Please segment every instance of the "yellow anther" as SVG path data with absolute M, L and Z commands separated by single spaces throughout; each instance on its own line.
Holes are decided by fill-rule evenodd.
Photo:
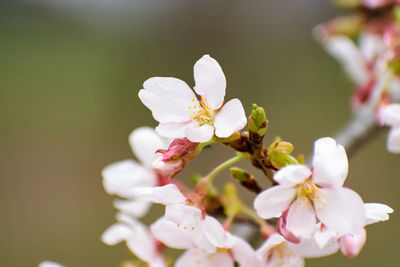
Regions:
M 318 211 L 321 211 L 323 209 L 320 207 L 318 207 Z
M 187 228 L 187 226 L 184 226 L 185 231 Z
M 194 227 L 190 228 L 193 230 L 196 228 Z
M 192 101 L 194 102 L 195 100 L 193 97 Z
M 188 106 L 189 109 L 191 109 L 191 106 Z
M 198 259 L 196 259 L 196 263 L 199 264 L 200 262 L 200 260 Z
M 180 227 L 180 224 L 177 224 L 177 227 Z

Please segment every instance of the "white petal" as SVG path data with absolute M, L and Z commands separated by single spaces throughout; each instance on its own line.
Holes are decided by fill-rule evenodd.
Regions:
M 400 126 L 400 104 L 390 104 L 390 105 L 383 107 L 380 112 L 380 119 L 382 123 L 387 125 L 394 126 Z
M 367 61 L 371 63 L 383 53 L 385 48 L 385 43 L 384 45 L 382 38 L 378 36 L 380 35 L 362 33 L 359 38 L 360 49 L 362 54 L 366 59 Z
M 336 232 L 325 227 L 321 230 L 319 230 L 315 232 L 314 237 L 315 242 L 318 246 L 321 249 L 325 248 L 328 245 L 333 241 L 337 241 L 338 237 Z
M 139 97 L 145 106 L 150 109 L 155 120 L 162 123 L 175 122 L 184 122 L 190 120 L 191 111 L 189 108 L 190 105 L 199 105 L 198 101 L 194 93 L 184 81 L 175 78 L 165 77 L 154 77 L 144 81 L 144 89 L 139 91 Z
M 347 188 L 340 188 L 336 189 L 325 189 L 321 190 L 326 194 L 325 201 L 326 199 L 326 206 L 316 210 L 317 216 L 325 226 L 334 231 L 338 232 L 339 236 L 350 233 L 350 234 L 357 233 L 364 226 L 366 221 L 364 204 L 360 196 L 355 192 Z
M 287 246 L 283 248 L 283 252 L 278 251 L 278 252 L 273 251 L 267 262 L 267 267 L 283 266 L 288 267 L 303 267 L 304 265 L 304 260 L 301 256 L 296 254 L 290 249 Z
M 242 239 L 236 236 L 231 236 L 234 245 L 232 246 L 231 250 L 233 257 L 240 267 L 259 267 L 263 266 L 260 259 L 258 258 L 256 253 L 253 248 L 249 245 L 249 243 Z
M 266 259 L 273 248 L 277 246 L 282 244 L 283 245 L 286 243 L 286 239 L 285 241 L 284 237 L 277 233 L 275 233 L 268 237 L 268 238 L 263 244 L 256 252 L 259 257 L 265 259 Z
M 124 197 L 128 198 L 132 196 L 131 191 L 134 188 L 139 187 L 143 187 L 154 186 L 156 181 L 155 177 L 153 172 L 145 168 L 141 165 L 132 160 L 127 160 L 118 162 L 111 164 L 104 168 L 102 172 L 104 189 L 110 194 L 115 194 Z
M 396 153 L 400 153 L 400 126 L 398 127 L 394 127 L 390 130 L 387 143 L 387 148 L 389 152 Z
M 169 144 L 168 140 L 159 136 L 153 128 L 147 127 L 141 127 L 134 130 L 129 136 L 129 141 L 131 148 L 133 152 L 140 161 L 144 165 L 151 170 L 152 163 L 161 156 L 155 152 L 159 149 L 167 149 Z
M 229 241 L 227 232 L 225 230 L 219 222 L 214 218 L 210 216 L 206 215 L 206 216 L 201 222 L 201 228 L 207 238 L 214 246 L 222 248 L 227 248 L 232 246 Z
M 213 137 L 214 133 L 214 129 L 215 128 L 210 125 L 206 124 L 201 126 L 199 126 L 194 123 L 189 125 L 185 128 L 185 134 L 188 139 L 192 142 L 197 143 L 203 143 L 209 141 Z
M 157 257 L 150 262 L 149 263 L 149 267 L 167 267 L 167 265 L 162 257 L 163 256 L 159 256 Z
M 239 99 L 233 99 L 223 105 L 222 109 L 218 113 L 215 120 L 214 124 L 215 130 L 215 134 L 219 137 L 223 138 L 231 136 L 234 132 L 243 129 L 247 123 L 247 119 L 242 104 Z
M 109 227 L 102 235 L 102 240 L 105 244 L 110 245 L 114 245 L 125 240 L 132 234 L 132 230 L 131 228 L 124 224 L 116 223 Z
M 156 132 L 162 136 L 172 138 L 182 138 L 186 136 L 185 133 L 185 128 L 192 124 L 192 123 L 193 122 L 189 121 L 188 122 L 168 123 L 161 123 L 155 128 Z
M 171 221 L 164 218 L 161 218 L 151 225 L 151 232 L 155 238 L 163 243 L 167 246 L 172 248 L 181 249 L 187 249 L 195 246 L 192 240 L 193 230 L 191 229 L 184 229 L 184 227 L 180 225 L 179 226 Z
M 343 185 L 348 173 L 348 161 L 346 153 L 342 145 L 337 145 L 335 140 L 329 137 L 321 138 L 316 141 L 314 146 L 313 167 L 313 181 L 317 184 L 321 186 L 335 187 Z
M 254 207 L 257 212 L 259 216 L 265 219 L 268 219 L 281 216 L 282 212 L 288 208 L 294 197 L 296 192 L 296 188 L 289 188 L 282 186 L 278 185 L 270 188 L 264 191 L 258 195 L 255 199 L 254 203 Z
M 234 265 L 233 261 L 229 254 L 225 253 L 221 253 L 209 254 L 199 249 L 191 249 L 183 253 L 178 259 L 175 264 L 175 267 L 233 267 Z
M 281 185 L 289 187 L 292 187 L 303 182 L 308 178 L 310 177 L 312 173 L 308 167 L 304 165 L 287 165 L 279 170 L 279 171 L 275 173 L 273 179 Z
M 168 185 L 157 187 L 149 187 L 137 188 L 133 190 L 133 194 L 151 202 L 156 203 L 167 205 L 179 203 L 185 203 L 186 199 L 177 187 L 176 185 L 172 184 L 166 184 Z
M 64 267 L 64 266 L 55 262 L 45 261 L 43 262 L 41 262 L 38 267 Z
M 132 216 L 136 218 L 142 217 L 147 213 L 150 208 L 151 204 L 149 201 L 139 199 L 137 200 L 115 200 L 113 204 L 115 208 L 128 215 Z
M 151 262 L 153 260 L 157 253 L 155 240 L 145 228 L 137 227 L 139 228 L 134 229 L 134 231 L 132 235 L 130 235 L 126 241 L 126 243 L 129 249 L 139 258 L 147 262 Z
M 290 207 L 288 213 L 286 221 L 286 228 L 296 236 L 301 237 L 305 237 L 309 236 L 314 233 L 317 228 L 315 211 L 313 207 L 308 199 L 304 197 L 305 198 L 300 198 L 295 201 Z
M 220 66 L 216 60 L 212 58 L 209 55 L 205 55 L 195 63 L 194 68 L 194 73 L 195 85 L 194 89 L 203 99 L 207 98 L 206 103 L 209 106 L 213 109 L 218 109 L 222 104 L 224 99 L 226 87 L 226 81 L 225 76 Z
M 366 223 L 367 225 L 375 223 L 381 221 L 385 221 L 389 219 L 389 214 L 393 212 L 392 208 L 384 204 L 376 203 L 365 203 L 364 206 L 366 214 L 366 219 L 367 219 Z
M 202 213 L 200 209 L 196 207 L 182 204 L 177 204 L 173 205 L 168 205 L 166 206 L 165 217 L 176 224 L 178 224 L 186 230 L 187 229 L 194 230 L 198 230 L 199 225 L 202 219 Z
M 369 75 L 365 61 L 361 53 L 356 46 L 349 38 L 345 37 L 332 37 L 327 41 L 326 46 L 327 51 L 341 63 L 349 75 L 357 85 L 363 84 L 367 82 L 369 78 Z
M 296 244 L 288 243 L 288 246 L 297 254 L 307 258 L 316 258 L 330 255 L 336 253 L 339 249 L 339 244 L 337 240 L 337 238 L 330 239 L 328 243 L 321 249 L 313 238 L 305 238 L 307 239 L 302 239 L 302 241 L 298 244 Z

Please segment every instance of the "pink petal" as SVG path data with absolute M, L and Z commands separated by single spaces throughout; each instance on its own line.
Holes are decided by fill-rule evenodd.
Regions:
M 347 176 L 348 172 L 348 161 L 346 153 L 343 146 L 337 145 L 335 140 L 329 137 L 321 138 L 316 141 L 314 146 L 313 169 L 313 181 L 317 184 L 321 186 L 329 187 L 333 187 L 342 186 Z
M 145 106 L 150 109 L 155 120 L 162 123 L 175 122 L 184 122 L 190 120 L 191 111 L 189 108 L 190 105 L 200 105 L 195 95 L 189 86 L 183 81 L 175 78 L 165 77 L 154 77 L 144 81 L 144 89 L 139 91 L 139 97 Z
M 289 165 L 284 167 L 277 172 L 275 174 L 273 178 L 277 182 L 281 185 L 288 187 L 292 187 L 303 182 L 308 178 L 310 177 L 312 173 L 308 167 L 304 165 Z
M 364 228 L 363 227 L 359 233 L 354 235 L 352 234 L 347 234 L 340 238 L 340 248 L 343 254 L 344 255 L 349 258 L 355 258 L 360 252 L 365 244 L 366 240 L 366 232 Z
M 201 126 L 199 126 L 194 123 L 193 124 L 189 124 L 185 129 L 185 134 L 188 139 L 192 142 L 199 143 L 203 143 L 209 141 L 213 137 L 214 133 L 214 129 L 215 128 L 210 125 L 206 124 Z
M 300 198 L 295 201 L 290 207 L 288 213 L 286 221 L 286 228 L 296 236 L 299 237 L 305 237 L 309 236 L 315 232 L 317 228 L 316 221 L 316 217 L 314 209 L 312 205 L 308 199 L 304 197 L 305 198 Z
M 210 106 L 214 110 L 219 108 L 222 104 L 224 100 L 225 93 L 226 87 L 226 81 L 225 76 L 220 66 L 216 60 L 212 58 L 208 55 L 205 55 L 195 63 L 194 68 L 194 77 L 196 85 L 195 84 L 194 90 L 205 100 L 206 105 Z
M 332 239 L 321 249 L 313 238 L 305 238 L 307 239 L 302 239 L 302 240 L 299 244 L 295 244 L 287 243 L 291 250 L 292 250 L 297 254 L 307 258 L 317 258 L 326 256 L 331 255 L 335 253 L 339 250 L 339 244 L 337 240 L 338 239 Z
M 214 125 L 215 129 L 215 133 L 217 136 L 222 138 L 231 136 L 234 132 L 243 129 L 247 123 L 247 119 L 242 104 L 239 99 L 233 99 L 228 102 L 224 104 L 222 108 L 218 113 L 215 120 Z
M 326 202 L 326 206 L 321 206 L 316 209 L 317 216 L 325 226 L 332 230 L 337 232 L 339 236 L 346 234 L 358 233 L 361 228 L 365 225 L 366 221 L 364 204 L 360 196 L 355 192 L 347 188 L 339 188 L 337 189 L 323 189 L 322 192 L 326 194 L 325 200 Z
M 259 216 L 265 219 L 268 219 L 281 216 L 282 212 L 288 208 L 294 197 L 296 192 L 296 188 L 289 188 L 279 185 L 270 188 L 264 191 L 258 195 L 255 199 L 254 203 L 254 207 L 257 212 Z

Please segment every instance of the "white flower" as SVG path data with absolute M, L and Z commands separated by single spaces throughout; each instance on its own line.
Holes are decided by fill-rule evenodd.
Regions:
M 280 184 L 270 188 L 258 195 L 254 202 L 254 206 L 259 216 L 265 219 L 269 219 L 275 217 L 280 217 L 284 211 L 288 210 L 286 221 L 286 229 L 293 233 L 296 237 L 307 237 L 313 234 L 317 228 L 317 219 L 330 229 L 335 231 L 341 235 L 349 233 L 357 233 L 361 227 L 365 225 L 366 218 L 362 198 L 355 192 L 342 186 L 346 178 L 348 171 L 348 163 L 346 154 L 343 146 L 337 145 L 335 140 L 331 138 L 321 138 L 315 142 L 314 151 L 313 166 L 312 170 L 303 165 L 289 165 L 281 169 L 274 175 L 274 180 Z
M 169 143 L 166 139 L 160 137 L 152 128 L 146 127 L 140 127 L 132 132 L 129 137 L 129 142 L 132 150 L 140 162 L 140 163 L 130 159 L 114 163 L 104 168 L 102 172 L 103 180 L 103 185 L 107 193 L 114 195 L 116 195 L 129 200 L 115 200 L 114 205 L 120 210 L 135 217 L 141 217 L 147 212 L 150 206 L 150 203 L 139 198 L 132 193 L 132 188 L 155 186 L 158 184 L 157 177 L 152 169 L 152 165 L 155 160 L 161 156 L 156 154 L 156 150 L 167 148 Z
M 238 262 L 240 267 L 257 267 L 262 265 L 260 260 L 251 246 L 247 242 L 240 238 L 223 231 L 222 226 L 216 221 L 209 225 L 206 233 L 226 236 L 227 240 L 222 244 L 210 244 L 210 240 L 206 240 L 211 236 L 206 236 L 201 233 L 195 233 L 197 230 L 183 225 L 178 224 L 164 217 L 155 222 L 151 227 L 151 231 L 156 238 L 164 244 L 169 247 L 186 250 L 175 263 L 175 267 L 181 267 L 194 266 L 207 267 L 234 266 L 234 262 Z M 212 217 L 206 215 L 205 221 Z M 197 224 L 200 229 L 202 226 Z
M 47 261 L 43 261 L 45 262 L 41 262 L 38 267 L 64 267 L 64 266 L 55 262 Z
M 205 54 L 194 66 L 195 91 L 201 98 L 200 102 L 190 87 L 183 81 L 176 78 L 168 77 L 153 77 L 144 82 L 144 89 L 140 90 L 139 97 L 146 107 L 150 109 L 155 120 L 160 123 L 156 130 L 160 135 L 173 138 L 181 138 L 186 137 L 193 142 L 206 142 L 210 140 L 214 134 L 219 137 L 228 137 L 236 131 L 241 129 L 245 126 L 247 121 L 243 107 L 239 99 L 233 99 L 224 104 L 224 99 L 226 87 L 226 80 L 223 72 L 217 61 Z
M 186 204 L 186 199 L 174 184 L 170 184 L 160 187 L 141 188 L 136 190 L 137 194 L 150 201 L 166 205 L 165 216 L 154 224 L 151 228 L 153 235 L 168 246 L 178 248 L 183 245 L 185 249 L 190 244 L 197 248 L 207 251 L 209 253 L 215 253 L 218 248 L 229 248 L 231 245 L 227 233 L 219 222 L 214 218 L 205 214 L 199 208 L 192 206 Z M 177 231 L 165 231 L 164 228 L 173 228 Z M 174 233 L 172 237 L 168 235 Z
M 354 42 L 347 37 L 343 36 L 334 36 L 328 38 L 325 45 L 328 52 L 340 62 L 350 77 L 358 85 L 362 85 L 368 83 L 371 78 L 375 75 L 379 76 L 385 68 L 386 63 L 380 61 L 384 52 L 385 46 L 380 36 L 373 34 L 364 33 L 360 35 L 359 42 L 359 49 Z
M 167 266 L 164 262 L 163 258 L 158 248 L 158 242 L 151 234 L 144 225 L 130 217 L 120 212 L 117 216 L 117 220 L 118 222 L 111 226 L 104 232 L 102 236 L 102 240 L 105 244 L 110 245 L 114 245 L 125 240 L 128 247 L 137 257 L 146 262 L 152 267 L 165 267 Z
M 339 248 L 338 243 L 333 243 L 329 246 L 327 246 L 323 249 L 320 249 L 312 239 L 304 239 L 300 244 L 294 244 L 289 242 L 279 234 L 272 234 L 267 240 L 257 251 L 257 253 L 266 263 L 266 267 L 274 267 L 278 266 L 287 267 L 304 267 L 304 258 L 313 258 L 325 256 L 330 255 L 336 252 Z
M 388 125 L 392 127 L 389 133 L 387 144 L 387 148 L 389 152 L 396 153 L 400 153 L 400 104 L 390 104 L 390 105 L 383 107 L 380 112 L 380 119 L 383 124 Z

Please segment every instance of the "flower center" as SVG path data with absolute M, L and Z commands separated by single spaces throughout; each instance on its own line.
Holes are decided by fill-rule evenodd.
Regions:
M 304 205 L 308 205 L 310 202 L 315 206 L 313 207 L 319 211 L 320 211 L 325 207 L 327 206 L 327 200 L 326 202 L 327 193 L 322 190 L 309 178 L 303 183 L 298 185 L 297 188 L 297 197 Z
M 193 121 L 198 121 L 201 125 L 206 124 L 210 124 L 213 122 L 214 118 L 214 113 L 210 106 L 207 105 L 207 98 L 201 99 L 201 100 L 199 105 L 189 105 L 187 109 L 191 110 L 192 114 L 190 117 Z M 192 102 L 195 102 L 195 99 L 193 97 Z

